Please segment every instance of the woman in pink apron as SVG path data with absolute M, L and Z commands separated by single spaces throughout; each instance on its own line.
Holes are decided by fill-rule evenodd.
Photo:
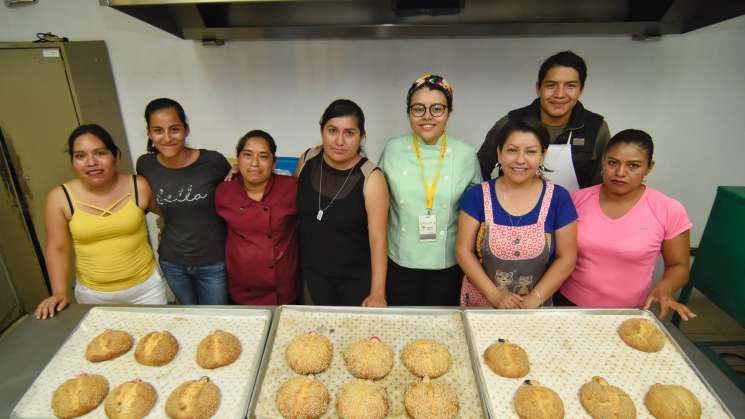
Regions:
M 549 142 L 549 134 L 541 124 L 532 120 L 517 120 L 508 122 L 498 135 L 497 156 L 501 172 L 499 177 L 473 187 L 464 194 L 460 204 L 459 227 L 456 245 L 456 259 L 466 275 L 461 292 L 461 306 L 492 306 L 496 308 L 534 308 L 551 304 L 551 297 L 571 273 L 576 262 L 576 212 L 567 190 L 544 179 L 542 175 L 547 169 L 542 165 Z

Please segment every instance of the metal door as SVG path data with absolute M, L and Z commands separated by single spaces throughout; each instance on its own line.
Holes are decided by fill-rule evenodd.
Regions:
M 6 145 L 2 131 L 0 126 L 0 331 L 17 319 L 22 313 L 21 309 L 8 267 L 15 268 L 15 274 L 22 279 L 35 279 L 37 284 L 44 279 L 40 266 L 38 254 L 32 241 L 20 202 L 16 193 L 16 181 L 7 160 Z
M 20 182 L 21 192 L 25 197 L 36 235 L 41 243 L 46 239 L 43 218 L 43 210 L 47 193 L 55 186 L 73 177 L 66 151 L 66 135 L 77 126 L 78 122 L 61 52 L 58 48 L 30 49 L 0 49 L 0 67 L 2 71 L 0 78 L 0 122 L 9 148 L 10 158 Z
M 36 303 L 46 296 L 43 256 L 40 251 L 46 239 L 44 220 L 44 206 L 47 194 L 54 186 L 73 178 L 69 158 L 66 153 L 66 136 L 79 124 L 61 51 L 57 48 L 19 48 L 15 49 L 0 49 L 0 125 L 4 139 L 1 159 L 6 167 L 0 169 L 3 175 L 3 195 L 0 205 L 0 252 L 3 256 L 12 282 L 27 312 L 33 311 Z

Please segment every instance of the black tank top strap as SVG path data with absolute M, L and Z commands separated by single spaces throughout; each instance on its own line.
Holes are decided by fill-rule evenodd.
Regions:
M 136 174 L 132 174 L 132 178 L 134 195 L 134 199 L 135 205 L 139 206 L 139 195 L 137 183 L 137 176 Z
M 62 189 L 64 193 L 70 209 L 71 213 L 71 215 L 74 214 L 74 207 L 69 193 L 65 184 L 61 184 Z

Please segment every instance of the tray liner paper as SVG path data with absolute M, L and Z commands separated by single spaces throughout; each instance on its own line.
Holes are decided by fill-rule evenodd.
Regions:
M 654 418 L 644 405 L 644 396 L 653 383 L 684 385 L 695 394 L 702 406 L 704 418 L 728 418 L 729 416 L 676 347 L 668 340 L 660 352 L 646 353 L 633 349 L 625 344 L 617 334 L 617 327 L 628 318 L 643 317 L 662 327 L 651 315 L 614 315 L 568 314 L 546 313 L 518 314 L 484 310 L 480 311 L 466 311 L 467 324 L 474 349 L 479 358 L 480 375 L 486 387 L 487 399 L 494 418 L 518 418 L 512 400 L 517 389 L 525 379 L 535 379 L 557 392 L 563 401 L 567 418 L 591 418 L 581 405 L 579 398 L 580 387 L 594 376 L 600 376 L 629 394 L 635 404 L 638 418 Z M 527 352 L 531 369 L 526 377 L 518 379 L 503 378 L 494 373 L 484 362 L 483 352 L 500 337 L 519 345 Z
M 123 382 L 138 378 L 151 383 L 157 391 L 157 401 L 147 418 L 166 418 L 165 403 L 171 392 L 183 382 L 206 376 L 221 389 L 221 404 L 214 418 L 244 418 L 248 401 L 265 341 L 265 328 L 270 318 L 269 311 L 264 315 L 240 315 L 241 309 L 229 309 L 221 311 L 204 311 L 200 314 L 200 309 L 164 310 L 135 308 L 119 310 L 96 307 L 90 311 L 52 359 L 16 406 L 11 418 L 54 418 L 51 403 L 53 391 L 65 381 L 81 373 L 102 374 L 109 382 L 110 391 Z M 218 328 L 236 335 L 241 342 L 242 348 L 241 356 L 233 364 L 213 370 L 203 369 L 196 362 L 196 352 L 199 342 Z M 150 332 L 167 330 L 176 338 L 180 346 L 179 351 L 173 361 L 161 367 L 144 366 L 136 362 L 134 354 L 138 339 Z M 117 359 L 96 363 L 85 360 L 85 351 L 89 342 L 106 329 L 120 329 L 128 332 L 134 337 L 134 344 L 131 350 Z M 104 403 L 83 417 L 87 418 L 105 418 Z
M 343 384 L 356 378 L 347 370 L 343 358 L 343 352 L 349 344 L 359 339 L 377 336 L 394 350 L 394 366 L 390 373 L 378 382 L 384 386 L 389 396 L 389 418 L 407 418 L 403 404 L 404 389 L 417 378 L 400 362 L 401 351 L 409 341 L 420 338 L 434 339 L 447 346 L 452 358 L 452 365 L 448 372 L 436 380 L 448 383 L 457 394 L 460 403 L 459 418 L 485 418 L 470 358 L 461 315 L 458 311 L 427 314 L 425 309 L 404 314 L 404 310 L 390 308 L 375 312 L 360 310 L 345 312 L 338 310 L 326 312 L 282 307 L 274 341 L 256 405 L 251 417 L 273 419 L 282 417 L 276 406 L 275 398 L 278 388 L 288 379 L 298 376 L 287 364 L 284 357 L 285 348 L 291 339 L 312 329 L 329 338 L 333 345 L 333 357 L 329 368 L 314 377 L 325 384 L 330 394 L 330 404 L 324 418 L 335 418 L 336 395 Z

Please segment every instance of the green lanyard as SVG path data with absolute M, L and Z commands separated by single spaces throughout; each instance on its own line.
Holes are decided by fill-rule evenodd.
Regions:
M 425 193 L 426 201 L 426 208 L 429 214 L 433 206 L 433 201 L 442 166 L 443 166 L 445 156 L 447 149 L 447 138 L 446 133 L 443 133 L 443 138 L 440 155 L 435 175 L 430 185 L 428 186 L 418 141 L 416 135 L 412 133 L 412 141 L 415 152 L 421 175 L 422 182 Z

